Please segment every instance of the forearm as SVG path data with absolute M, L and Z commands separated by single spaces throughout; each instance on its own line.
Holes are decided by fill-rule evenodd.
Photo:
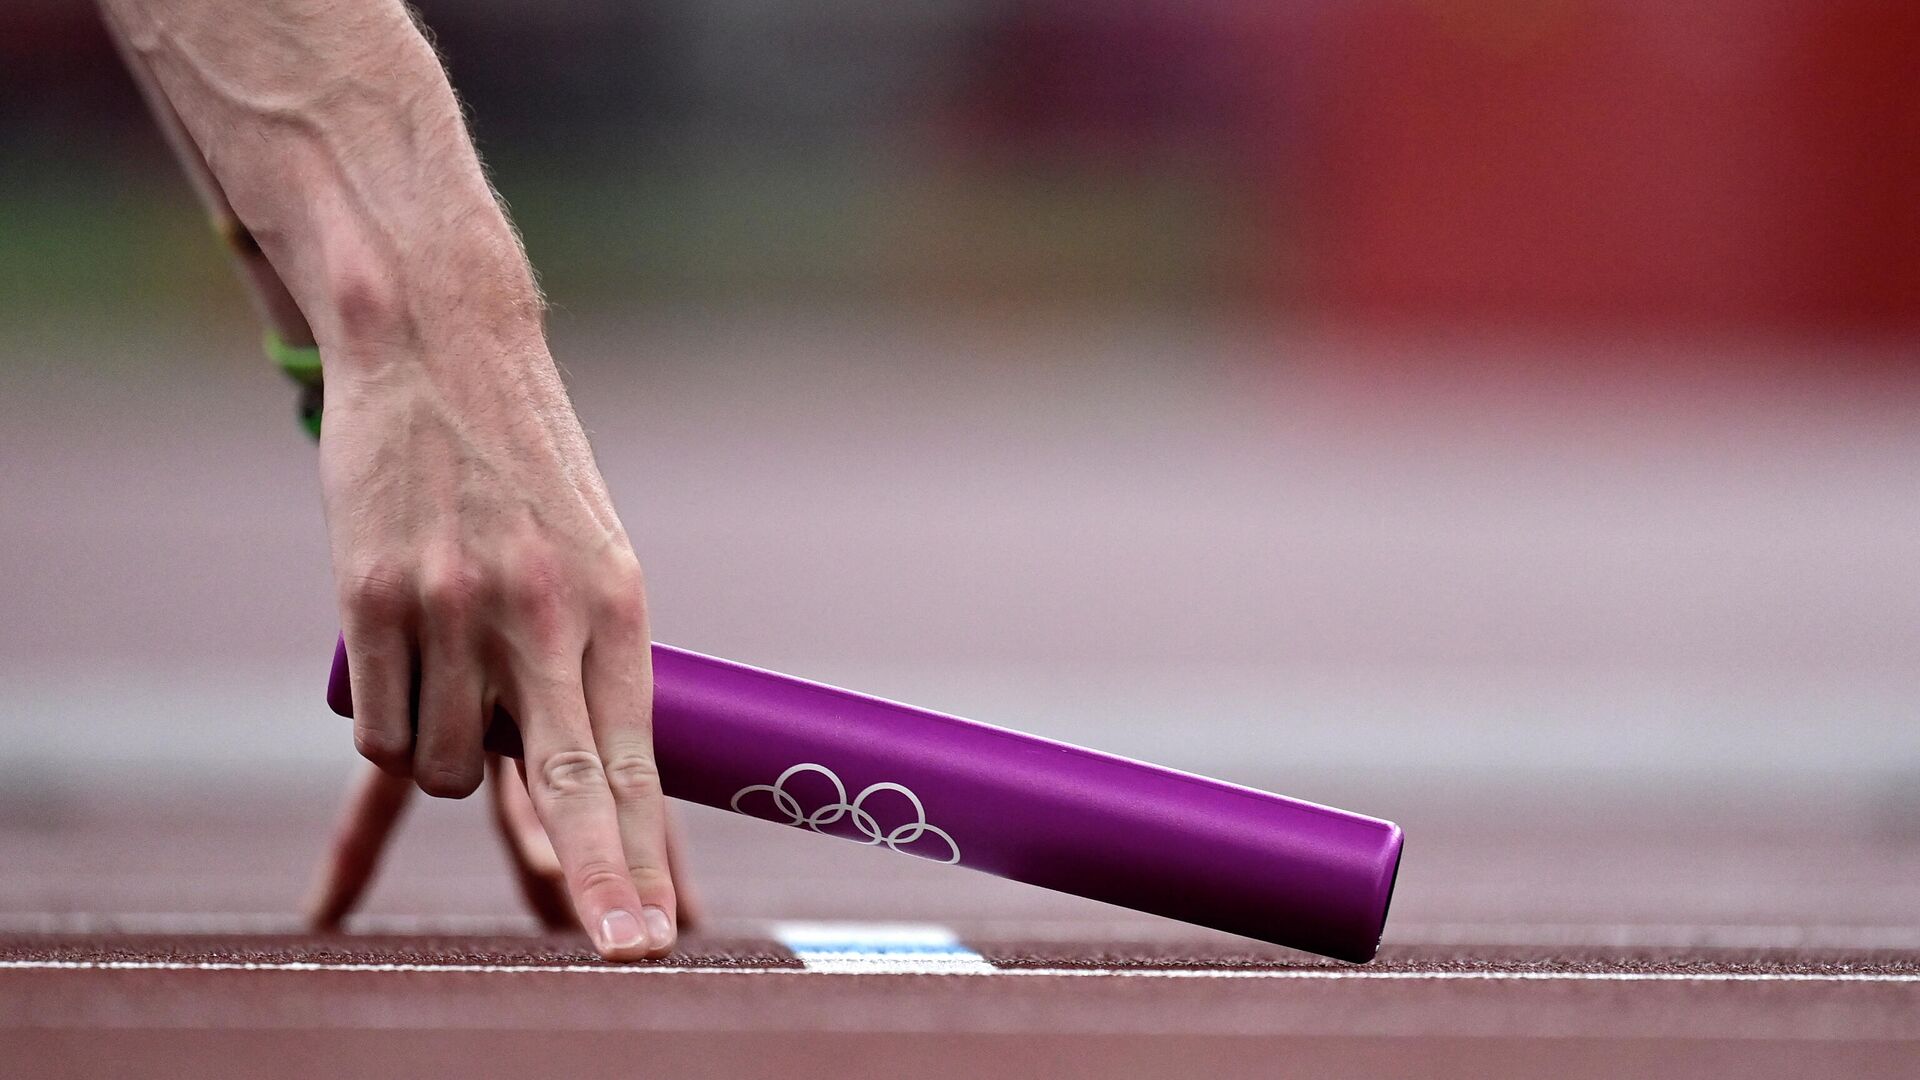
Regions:
M 650 738 L 652 679 L 641 569 L 545 346 L 537 291 L 516 237 L 485 179 L 438 61 L 398 0 L 101 0 L 127 48 L 183 125 L 241 224 L 252 234 L 310 325 L 327 369 L 320 469 L 356 705 L 355 744 L 366 758 L 433 794 L 461 798 L 481 783 L 486 735 L 500 713 L 513 717 L 526 756 L 527 798 L 549 838 L 573 908 L 605 957 L 662 956 L 674 942 L 675 896 Z
M 456 362 L 477 355 L 543 358 L 538 295 L 518 241 L 486 181 L 437 58 L 398 0 L 103 0 L 103 6 L 178 113 L 234 207 L 306 315 L 334 376 L 344 379 L 398 364 Z

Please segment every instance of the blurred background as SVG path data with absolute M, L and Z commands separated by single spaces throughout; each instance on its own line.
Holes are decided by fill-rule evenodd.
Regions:
M 421 5 L 553 302 L 552 336 L 650 575 L 657 637 L 683 646 L 1401 819 L 1412 837 L 1407 884 L 1429 917 L 1483 903 L 1493 849 L 1454 862 L 1451 886 L 1413 870 L 1423 844 L 1581 818 L 1663 837 L 1679 812 L 1726 827 L 1920 849 L 1920 8 L 1903 0 L 1106 0 L 439 0 Z M 300 792 L 297 813 L 321 819 L 351 761 L 347 730 L 319 700 L 335 621 L 311 455 L 233 276 L 86 3 L 10 0 L 0 21 L 0 819 L 28 831 L 86 817 L 102 790 L 124 801 L 244 787 Z M 1768 889 L 1825 889 L 1816 862 L 1762 861 L 1732 875 L 1764 919 Z M 1660 873 L 1691 863 L 1684 836 Z

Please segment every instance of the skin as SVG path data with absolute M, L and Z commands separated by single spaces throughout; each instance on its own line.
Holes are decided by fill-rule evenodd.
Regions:
M 651 749 L 651 665 L 643 575 L 546 344 L 541 300 L 517 237 L 485 178 L 439 61 L 398 0 L 104 0 L 108 18 L 174 113 L 311 328 L 327 367 L 326 419 L 320 449 L 322 489 L 356 706 L 355 747 L 383 772 L 356 787 L 330 875 L 357 895 L 404 803 L 407 780 L 428 794 L 459 799 L 476 791 L 486 772 L 485 723 L 499 705 L 517 720 L 526 755 L 521 790 L 542 835 L 537 845 L 508 793 L 496 810 L 520 871 L 559 880 L 569 905 L 603 957 L 619 960 L 665 955 L 676 937 L 677 908 L 664 803 Z M 324 882 L 317 912 L 339 905 Z
M 372 885 L 383 852 L 397 828 L 415 788 L 409 779 L 392 775 L 368 765 L 350 786 L 340 820 L 304 908 L 316 930 L 338 929 Z M 558 858 L 530 801 L 520 762 L 489 754 L 486 788 L 491 816 L 524 903 L 545 929 L 559 931 L 577 925 Z M 677 888 L 679 924 L 683 929 L 696 925 L 700 905 L 683 869 L 685 846 L 673 817 L 668 815 L 668 859 Z

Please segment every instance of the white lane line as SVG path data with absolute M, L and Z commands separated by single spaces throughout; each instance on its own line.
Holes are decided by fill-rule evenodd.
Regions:
M 1361 969 L 1279 969 L 989 968 L 982 970 L 915 971 L 911 974 L 987 975 L 1021 977 L 1156 979 L 1267 979 L 1317 981 L 1499 982 L 1503 981 L 1542 982 L 1823 983 L 1920 984 L 1920 973 L 1570 972 L 1508 971 L 1388 971 Z M 866 969 L 619 965 L 518 965 L 320 962 L 284 961 L 270 962 L 99 961 L 15 960 L 0 962 L 0 971 L 213 972 L 328 972 L 386 974 L 452 974 L 644 976 L 680 974 L 835 977 L 881 973 Z
M 998 970 L 977 952 L 963 946 L 953 929 L 937 924 L 838 922 L 778 922 L 770 928 L 772 937 L 799 958 L 810 972 L 838 974 L 911 974 L 992 975 Z
M 1716 924 L 1407 922 L 1389 925 L 1387 945 L 1528 947 L 1920 950 L 1920 926 Z M 0 934 L 144 934 L 200 936 L 303 935 L 310 929 L 299 917 L 282 913 L 164 913 L 0 912 Z M 1120 923 L 1067 920 L 968 920 L 956 932 L 976 940 L 1023 942 L 1079 942 L 1178 943 L 1197 939 L 1232 940 L 1225 935 L 1147 921 Z M 483 935 L 538 937 L 545 933 L 537 921 L 525 916 L 369 914 L 348 919 L 347 932 L 396 936 Z M 766 934 L 768 924 L 758 919 L 724 919 L 711 922 L 710 931 L 743 935 Z

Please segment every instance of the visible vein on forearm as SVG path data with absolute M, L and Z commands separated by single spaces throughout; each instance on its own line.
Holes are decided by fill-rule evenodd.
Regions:
M 384 0 L 103 0 L 111 19 L 154 72 L 244 221 L 302 302 L 327 296 L 339 277 L 356 273 L 393 277 L 393 300 L 404 309 L 392 332 L 411 333 L 409 324 L 445 317 L 462 302 L 452 293 L 486 288 L 498 293 L 502 317 L 538 319 L 540 303 L 521 245 L 472 149 L 459 106 L 430 45 L 400 3 Z

